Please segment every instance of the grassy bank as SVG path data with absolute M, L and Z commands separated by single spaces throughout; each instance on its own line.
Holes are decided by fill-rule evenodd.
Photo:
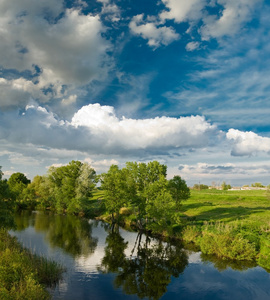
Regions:
M 258 264 L 267 269 L 270 269 L 270 201 L 267 196 L 266 191 L 232 191 L 205 190 L 201 191 L 192 191 L 191 198 L 184 203 L 182 209 L 185 220 L 185 225 L 182 233 L 182 237 L 185 242 L 193 243 L 199 247 L 203 253 L 217 256 L 223 259 L 248 260 L 256 260 Z
M 50 296 L 44 287 L 53 285 L 58 282 L 64 269 L 57 263 L 32 254 L 27 250 L 23 249 L 16 239 L 8 234 L 6 230 L 2 229 L 0 231 L 0 299 L 11 300 L 32 300 L 39 299 L 37 300 L 50 299 Z
M 196 191 L 192 189 L 191 196 L 188 200 L 182 202 L 181 213 L 181 217 L 179 223 L 173 224 L 165 232 L 161 227 L 159 233 L 164 236 L 182 239 L 187 243 L 192 243 L 205 254 L 214 255 L 222 259 L 243 260 L 255 261 L 264 268 L 270 269 L 270 200 L 268 199 L 266 191 L 231 191 L 209 190 Z M 102 191 L 99 190 L 92 201 L 92 211 L 98 216 L 107 221 L 110 221 L 110 215 L 106 213 L 102 199 Z M 122 208 L 120 211 L 120 223 L 131 227 L 134 219 L 134 212 L 128 208 Z

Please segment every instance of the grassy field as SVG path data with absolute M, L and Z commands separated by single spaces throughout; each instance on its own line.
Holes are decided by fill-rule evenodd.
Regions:
M 270 200 L 268 197 L 268 192 L 260 190 L 242 191 L 232 191 L 210 190 L 203 190 L 199 191 L 191 190 L 191 198 L 183 202 L 182 210 L 187 219 L 192 221 L 193 224 L 201 224 L 205 222 L 227 222 L 225 223 L 240 221 L 254 224 L 254 226 L 268 226 L 270 229 Z

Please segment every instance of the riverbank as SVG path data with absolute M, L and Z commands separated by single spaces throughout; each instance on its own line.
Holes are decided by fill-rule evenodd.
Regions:
M 2 229 L 0 231 L 0 299 L 13 300 L 21 300 L 26 299 L 36 300 L 50 299 L 50 295 L 45 288 L 47 287 L 55 285 L 61 278 L 62 273 L 64 272 L 64 268 L 57 263 L 49 260 L 45 258 L 34 255 L 28 250 L 22 248 L 22 247 L 15 238 L 10 236 L 6 230 Z
M 185 242 L 193 243 L 199 247 L 203 253 L 212 255 L 213 254 L 223 259 L 246 260 L 254 260 L 261 266 L 269 270 L 270 268 L 270 202 L 267 191 L 225 191 L 206 190 L 202 191 L 192 191 L 191 198 L 183 204 L 183 214 L 186 218 L 186 224 L 181 236 Z
M 173 239 L 182 239 L 185 243 L 194 245 L 205 254 L 214 255 L 222 259 L 241 260 L 255 261 L 261 266 L 270 270 L 270 201 L 268 197 L 267 191 L 231 191 L 209 190 L 196 191 L 192 189 L 190 198 L 182 202 L 180 222 L 173 224 L 168 228 L 155 233 L 156 235 Z M 129 228 L 131 227 L 136 228 L 135 217 L 134 212 L 128 208 L 120 209 L 120 224 Z M 100 219 L 110 222 L 110 215 L 102 210 L 102 195 L 99 190 L 98 196 L 93 198 L 93 206 Z

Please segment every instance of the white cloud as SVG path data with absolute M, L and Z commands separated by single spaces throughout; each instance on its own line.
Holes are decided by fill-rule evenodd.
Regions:
M 189 51 L 193 51 L 199 48 L 200 44 L 199 42 L 189 42 L 186 46 L 186 50 Z
M 11 112 L 2 115 L 0 122 L 0 139 L 6 140 L 10 143 L 23 144 L 27 143 L 42 147 L 82 151 L 94 154 L 133 154 L 139 151 L 151 153 L 189 147 L 201 147 L 208 144 L 208 137 L 217 129 L 201 116 L 182 117 L 178 118 L 158 117 L 151 119 L 135 119 L 117 118 L 113 107 L 109 106 L 101 106 L 98 104 L 91 104 L 81 108 L 73 117 L 71 123 L 58 119 L 57 116 L 42 107 L 33 105 L 28 106 L 23 114 L 18 116 Z
M 121 17 L 121 12 L 118 6 L 114 3 L 110 3 L 110 1 L 108 0 L 99 0 L 97 1 L 103 3 L 103 5 L 101 13 L 102 15 L 106 15 L 106 19 L 111 21 L 116 22 L 120 21 Z
M 130 30 L 135 34 L 140 36 L 145 39 L 148 40 L 148 45 L 155 48 L 159 47 L 162 45 L 167 45 L 180 38 L 180 35 L 177 33 L 175 31 L 172 27 L 160 26 L 155 22 L 147 22 L 143 20 L 143 14 L 141 14 L 133 17 L 129 25 Z
M 200 30 L 202 38 L 206 40 L 210 38 L 219 38 L 226 35 L 233 35 L 238 32 L 243 24 L 251 19 L 252 14 L 254 10 L 258 4 L 262 3 L 262 0 L 237 0 L 239 1 L 231 0 L 217 0 L 217 4 L 222 6 L 223 8 L 220 18 L 212 15 L 208 15 L 203 18 L 204 25 Z
M 270 184 L 266 180 L 270 170 L 270 165 L 268 161 L 264 162 L 239 162 L 235 163 L 213 164 L 205 163 L 187 164 L 183 164 L 179 165 L 179 171 L 181 176 L 186 179 L 191 180 L 194 184 L 199 182 L 209 184 L 213 181 L 218 185 L 225 181 L 234 185 L 240 183 L 240 185 L 249 184 L 253 181 L 260 180 L 264 182 L 264 184 Z
M 62 96 L 62 85 L 69 86 L 69 88 L 85 85 L 94 80 L 103 78 L 107 75 L 108 66 L 110 63 L 107 54 L 110 45 L 102 36 L 104 29 L 98 15 L 83 15 L 79 9 L 64 9 L 62 1 L 55 0 L 42 1 L 27 0 L 23 1 L 7 0 L 3 0 L 0 4 L 0 37 L 1 41 L 0 46 L 0 66 L 4 69 L 15 70 L 19 72 L 26 71 L 30 71 L 36 77 L 26 80 L 21 77 L 20 80 L 25 81 L 24 85 L 28 84 L 28 93 L 30 88 L 35 91 L 31 96 L 35 98 L 49 98 Z M 14 106 L 27 102 L 24 100 L 15 100 Z M 17 98 L 24 98 L 30 96 L 20 89 L 22 93 L 22 97 L 18 96 Z M 9 106 L 13 104 L 14 96 L 9 99 Z M 40 72 L 37 74 L 34 66 L 38 66 Z M 5 84 L 14 85 L 13 81 Z M 46 96 L 44 94 L 44 89 L 47 89 Z
M 270 138 L 260 136 L 253 132 L 249 131 L 250 132 L 245 132 L 234 129 L 230 129 L 227 133 L 226 135 L 227 139 L 231 140 L 234 142 L 232 150 L 232 155 L 237 156 L 248 156 L 256 154 L 258 152 L 265 152 L 269 154 L 270 154 Z
M 160 13 L 160 18 L 163 20 L 170 19 L 174 19 L 176 23 L 184 22 L 190 20 L 197 20 L 201 17 L 202 13 L 203 12 L 201 12 L 207 2 L 204 0 L 188 0 L 190 1 L 183 0 L 162 0 L 168 10 L 164 11 Z
M 199 116 L 183 117 L 179 118 L 159 117 L 152 119 L 145 119 L 139 120 L 122 118 L 118 119 L 115 114 L 113 107 L 109 106 L 101 106 L 98 104 L 91 104 L 82 108 L 73 116 L 71 124 L 77 128 L 82 127 L 86 127 L 95 137 L 102 136 L 108 136 L 107 145 L 114 148 L 133 149 L 171 148 L 192 147 L 199 147 L 208 143 L 208 134 L 216 128 L 206 121 L 203 117 Z
M 195 25 L 202 21 L 203 25 L 198 30 L 203 40 L 208 40 L 211 38 L 220 38 L 227 35 L 233 35 L 239 32 L 242 28 L 243 24 L 250 20 L 254 11 L 264 0 L 216 0 L 211 2 L 203 0 L 162 0 L 166 7 L 166 9 L 159 14 L 160 19 L 164 22 L 167 20 L 174 20 L 176 23 L 187 22 L 192 26 L 188 29 L 187 33 L 191 33 Z M 210 8 L 215 11 L 214 14 L 209 11 Z
M 98 172 L 105 172 L 109 169 L 111 165 L 119 165 L 119 161 L 115 159 L 106 159 L 100 160 L 92 159 L 88 157 L 83 161 L 86 162 L 90 165 Z

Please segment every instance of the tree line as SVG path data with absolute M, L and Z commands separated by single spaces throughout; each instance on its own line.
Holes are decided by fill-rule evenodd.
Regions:
M 71 213 L 75 214 L 86 213 L 91 203 L 91 199 L 94 189 L 97 187 L 103 191 L 102 202 L 105 206 L 105 211 L 110 217 L 112 223 L 118 223 L 120 218 L 120 212 L 123 207 L 129 209 L 132 213 L 134 221 L 140 229 L 146 228 L 154 231 L 159 228 L 165 228 L 173 224 L 180 222 L 180 217 L 181 201 L 190 197 L 190 191 L 185 182 L 180 176 L 175 176 L 169 180 L 167 178 L 167 166 L 156 161 L 152 161 L 148 163 L 127 162 L 122 169 L 116 165 L 112 165 L 107 172 L 100 175 L 97 175 L 94 169 L 88 164 L 73 160 L 67 165 L 58 167 L 52 166 L 45 175 L 41 176 L 38 175 L 33 178 L 32 182 L 23 174 L 19 172 L 12 174 L 8 180 L 2 178 L 2 171 L 0 181 L 0 210 L 10 210 L 14 206 L 20 209 L 49 209 L 61 213 Z

